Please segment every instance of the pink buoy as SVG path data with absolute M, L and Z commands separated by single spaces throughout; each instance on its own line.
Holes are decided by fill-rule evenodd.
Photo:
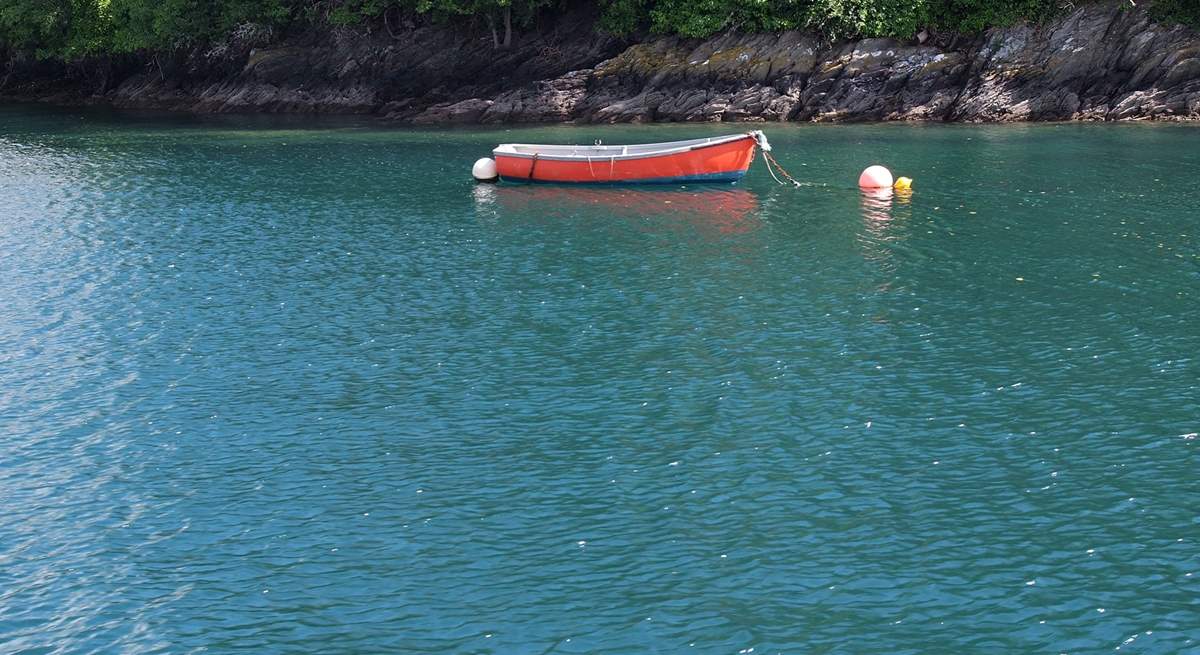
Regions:
M 892 174 L 887 168 L 879 165 L 873 165 L 864 170 L 860 176 L 859 181 L 859 186 L 866 189 L 891 188 L 894 182 Z

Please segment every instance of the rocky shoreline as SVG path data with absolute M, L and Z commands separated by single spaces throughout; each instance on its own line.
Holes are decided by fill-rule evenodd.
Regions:
M 280 40 L 249 30 L 216 47 L 145 61 L 107 62 L 97 75 L 81 75 L 60 64 L 10 60 L 0 97 L 66 104 L 82 103 L 195 112 L 246 112 L 362 114 L 414 124 L 566 122 L 599 123 L 670 121 L 906 121 L 1175 120 L 1200 119 L 1200 33 L 1184 27 L 1155 23 L 1144 8 L 1129 8 L 1127 1 L 1086 4 L 1044 25 L 997 28 L 970 39 L 933 36 L 923 44 L 882 39 L 830 43 L 807 33 L 748 34 L 726 33 L 704 40 L 658 37 L 621 39 L 596 32 L 593 15 L 568 14 L 520 36 L 513 48 L 494 50 L 488 38 L 443 28 L 401 25 L 371 32 L 344 30 Z

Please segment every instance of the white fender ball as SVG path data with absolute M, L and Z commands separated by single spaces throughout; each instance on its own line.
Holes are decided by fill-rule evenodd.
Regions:
M 495 182 L 498 178 L 496 163 L 492 158 L 481 158 L 475 162 L 472 168 L 472 175 L 476 181 L 485 182 Z
M 877 165 L 873 165 L 864 170 L 861 174 L 859 180 L 859 186 L 865 189 L 888 188 L 892 188 L 894 182 L 892 173 L 887 168 Z

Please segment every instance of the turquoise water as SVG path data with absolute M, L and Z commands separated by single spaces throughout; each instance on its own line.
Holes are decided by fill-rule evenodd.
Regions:
M 806 186 L 776 187 L 759 161 L 737 187 L 651 189 L 473 186 L 468 168 L 498 141 L 646 141 L 724 133 L 722 126 L 567 127 L 419 131 L 341 122 L 161 117 L 7 107 L 0 114 L 0 653 L 1106 653 L 1190 653 L 1200 648 L 1200 214 L 1200 129 L 1189 126 L 766 126 L 778 157 Z M 864 198 L 851 185 L 861 167 L 877 161 L 916 180 L 911 198 Z

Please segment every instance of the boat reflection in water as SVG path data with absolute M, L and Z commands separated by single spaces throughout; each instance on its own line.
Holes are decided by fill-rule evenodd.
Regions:
M 882 235 L 888 223 L 897 218 L 899 209 L 901 214 L 910 211 L 912 194 L 911 190 L 896 191 L 889 188 L 881 189 L 860 189 L 860 195 L 861 209 L 866 232 Z
M 893 252 L 908 237 L 904 218 L 911 213 L 911 190 L 898 191 L 888 188 L 878 189 L 860 189 L 860 203 L 863 225 L 857 239 L 865 259 L 876 264 L 883 277 L 878 287 L 879 292 L 892 290 L 898 271 Z
M 910 190 L 898 191 L 888 188 L 880 189 L 860 189 L 862 213 L 869 229 L 873 224 L 877 227 L 893 219 L 893 208 L 897 206 L 906 206 L 910 204 L 912 194 Z
M 758 195 L 744 189 L 682 188 L 667 189 L 522 185 L 476 185 L 475 196 L 477 209 L 492 209 L 497 216 L 504 214 L 545 218 L 576 218 L 594 215 L 608 219 L 666 221 L 721 234 L 744 234 L 761 226 Z

